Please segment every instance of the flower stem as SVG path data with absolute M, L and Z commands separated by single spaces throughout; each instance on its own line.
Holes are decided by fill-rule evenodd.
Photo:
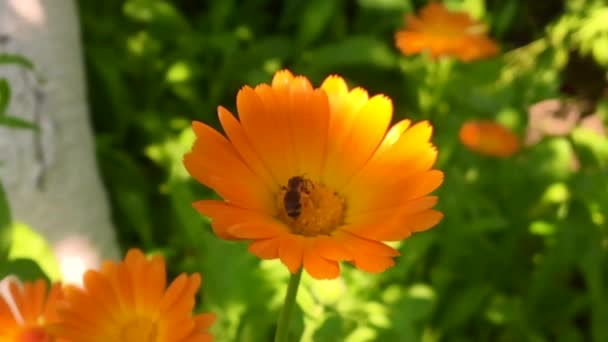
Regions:
M 302 273 L 302 268 L 295 273 L 291 275 L 288 286 L 283 307 L 280 314 L 276 332 L 275 335 L 274 342 L 288 342 L 288 337 L 289 327 L 291 320 L 291 315 L 296 301 L 296 297 Z

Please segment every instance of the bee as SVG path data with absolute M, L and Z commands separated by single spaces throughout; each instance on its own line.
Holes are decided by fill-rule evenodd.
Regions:
M 302 193 L 308 195 L 312 189 L 313 186 L 311 181 L 306 179 L 301 176 L 294 176 L 288 180 L 288 184 L 287 187 L 283 187 L 283 190 L 285 190 L 284 199 L 283 197 L 284 207 L 288 216 L 293 219 L 297 219 L 301 213 L 302 204 L 301 203 L 301 199 Z

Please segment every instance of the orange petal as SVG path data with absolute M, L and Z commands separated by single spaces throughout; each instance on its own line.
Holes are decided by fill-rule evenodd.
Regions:
M 367 196 L 364 195 L 354 196 L 354 191 L 350 190 L 348 216 L 355 215 L 385 208 L 392 208 L 401 206 L 410 201 L 427 195 L 439 187 L 443 181 L 444 177 L 443 172 L 436 170 L 430 170 L 394 183 L 382 184 L 378 184 L 376 189 L 366 188 Z
M 127 272 L 130 276 L 135 288 L 138 288 L 134 285 L 137 285 L 138 278 L 141 278 L 146 271 L 147 266 L 148 262 L 147 258 L 141 250 L 137 248 L 132 248 L 127 251 L 127 253 L 122 264 L 123 264 Z
M 110 282 L 102 275 L 98 272 L 86 272 L 83 277 L 83 282 L 84 286 L 89 293 L 92 294 L 89 298 L 93 301 L 95 306 L 100 313 L 111 317 L 115 314 L 116 308 L 120 307 L 119 296 L 115 291 Z
M 405 130 L 401 126 L 391 130 L 376 153 L 360 172 L 356 175 L 343 191 L 345 198 L 357 198 L 363 193 L 375 193 L 378 188 L 387 187 L 395 188 L 397 183 L 411 176 L 430 169 L 435 162 L 437 155 L 437 149 L 429 142 L 432 132 L 432 126 L 426 121 L 422 121 Z
M 24 284 L 18 283 L 17 281 L 13 281 L 11 280 L 8 284 L 10 296 L 14 302 L 15 306 L 19 312 L 23 312 L 25 305 L 26 305 L 24 295 Z
M 253 173 L 243 162 L 234 148 L 227 140 L 212 128 L 199 122 L 193 122 L 193 128 L 197 136 L 192 151 L 184 156 L 184 164 L 189 173 L 197 180 L 213 189 L 226 200 L 230 201 L 241 207 L 267 211 L 271 211 L 274 204 L 271 193 L 260 178 Z
M 326 259 L 336 261 L 352 260 L 353 258 L 352 254 L 347 249 L 342 246 L 341 241 L 332 237 L 323 235 L 319 235 L 314 238 L 313 247 L 316 253 Z
M 52 285 L 47 296 L 47 298 L 44 309 L 43 314 L 47 322 L 55 322 L 58 320 L 57 313 L 57 308 L 60 302 L 63 301 L 64 297 L 61 283 L 56 282 Z
M 273 238 L 260 240 L 256 240 L 250 243 L 248 250 L 253 254 L 262 259 L 275 259 L 279 257 L 280 237 Z
M 212 220 L 212 226 L 216 234 L 225 239 L 246 239 L 267 238 L 279 235 L 285 232 L 286 228 L 283 224 L 272 217 L 255 211 L 239 208 L 221 201 L 209 200 L 202 200 L 193 203 L 193 207 L 198 211 L 207 216 Z
M 349 138 L 352 128 L 361 109 L 369 100 L 367 92 L 361 88 L 355 88 L 349 91 L 343 79 L 337 76 L 329 76 L 323 83 L 321 88 L 327 92 L 328 99 L 330 106 L 330 114 L 328 131 L 329 137 L 327 149 L 327 156 L 322 182 L 329 184 L 340 184 L 349 179 L 356 170 L 351 170 L 348 165 L 344 165 L 345 144 Z
M 284 234 L 280 240 L 279 253 L 279 257 L 281 261 L 289 270 L 293 274 L 297 272 L 300 268 L 302 264 L 304 249 L 306 242 L 304 237 L 296 235 L 290 234 Z
M 447 10 L 443 4 L 432 2 L 420 10 L 418 18 L 409 14 L 406 18 L 406 24 L 404 30 L 395 34 L 395 43 L 402 53 L 407 55 L 428 50 L 433 58 L 445 55 L 457 57 L 463 61 L 469 61 L 491 56 L 498 52 L 496 44 L 485 35 L 485 25 L 474 20 L 466 12 L 452 12 Z
M 335 139 L 334 132 L 330 126 L 331 139 L 330 144 L 328 158 L 326 170 L 333 186 L 339 191 L 365 164 L 372 156 L 382 141 L 392 117 L 392 104 L 389 98 L 382 95 L 378 95 L 371 98 L 355 111 L 354 115 L 350 114 L 350 108 L 344 109 L 332 109 L 332 116 L 338 116 L 337 122 L 344 115 L 348 122 L 336 127 L 349 125 L 347 132 L 341 140 Z M 338 111 L 345 111 L 346 115 Z
M 405 178 L 411 175 L 431 168 L 435 161 L 437 153 L 436 149 L 430 142 L 433 131 L 432 125 L 427 121 L 422 121 L 415 124 L 402 132 L 400 136 L 396 137 L 391 137 L 394 143 L 384 149 L 382 153 L 377 153 L 370 162 L 370 168 L 385 168 L 389 171 L 395 173 L 397 168 L 400 170 L 398 178 Z
M 305 269 L 309 275 L 316 279 L 334 279 L 338 277 L 340 273 L 340 268 L 339 263 L 335 261 L 329 260 L 316 253 L 315 249 L 309 244 L 304 252 L 303 263 Z
M 184 342 L 213 342 L 213 336 L 209 334 L 198 334 L 189 337 L 186 339 L 182 341 Z
M 391 127 L 382 141 L 374 156 L 375 157 L 384 155 L 388 149 L 392 148 L 392 146 L 400 140 L 405 132 L 409 129 L 411 125 L 411 121 L 406 119 L 407 120 L 402 120 L 397 123 Z
M 189 285 L 189 277 L 183 273 L 176 277 L 173 281 L 168 288 L 165 293 L 160 304 L 160 311 L 166 311 L 168 310 L 177 303 L 182 295 L 187 289 Z
M 180 291 L 175 293 L 177 296 L 170 301 L 163 298 L 161 305 L 161 313 L 166 321 L 167 319 L 171 325 L 170 321 L 179 321 L 183 320 L 187 322 L 188 326 L 184 328 L 184 324 L 178 324 L 183 328 L 175 331 L 181 330 L 185 337 L 194 327 L 194 322 L 187 316 L 181 316 L 185 313 L 191 313 L 194 308 L 195 302 L 194 297 L 200 287 L 201 281 L 201 276 L 197 272 L 185 277 L 187 278 L 185 286 Z M 167 294 L 172 290 L 170 286 L 167 290 Z
M 211 313 L 206 313 L 202 314 L 198 314 L 194 316 L 195 323 L 196 325 L 196 329 L 199 331 L 204 331 L 208 329 L 216 320 L 216 315 Z
M 297 166 L 297 174 L 305 174 L 308 178 L 316 180 L 320 178 L 323 165 L 325 160 L 328 130 L 329 110 L 329 105 L 326 94 L 324 91 L 318 89 L 313 91 L 310 84 L 307 79 L 297 77 L 292 84 L 290 90 L 290 108 L 286 111 L 289 118 L 294 151 L 293 151 Z
M 254 150 L 251 143 L 245 133 L 241 125 L 238 121 L 228 110 L 221 106 L 218 109 L 218 116 L 224 131 L 240 156 L 256 175 L 260 177 L 269 188 L 278 187 L 278 182 L 272 176 L 271 172 L 268 171 L 268 167 Z
M 163 323 L 170 327 L 179 327 L 179 329 L 166 330 L 164 331 L 159 331 L 157 336 L 158 340 L 163 341 L 183 341 L 188 338 L 193 337 L 193 333 L 197 333 L 194 330 L 196 326 L 194 320 L 189 317 L 181 315 L 174 315 L 173 312 L 179 313 L 177 310 L 173 310 L 172 314 L 167 312 L 163 317 L 164 321 Z
M 74 286 L 67 285 L 64 290 L 66 300 L 63 304 L 63 306 L 58 309 L 62 321 L 73 321 L 75 320 L 82 324 L 83 323 L 89 326 L 95 325 L 103 311 L 101 310 L 88 310 L 88 308 L 95 307 L 97 300 L 88 295 L 81 289 Z M 115 307 L 113 311 L 118 311 Z
M 357 268 L 370 273 L 379 273 L 383 272 L 390 267 L 392 267 L 395 263 L 393 259 L 388 257 L 359 257 L 354 260 L 353 263 Z
M 490 121 L 472 121 L 464 123 L 459 133 L 460 140 L 465 146 L 474 151 L 486 155 L 500 157 L 509 157 L 518 151 L 520 146 L 518 137 L 504 126 Z
M 146 262 L 145 268 L 137 282 L 136 288 L 138 288 L 138 304 L 142 309 L 142 311 L 150 312 L 155 310 L 158 306 L 166 286 L 166 271 L 164 259 L 160 255 L 156 255 Z
M 262 83 L 254 89 L 247 87 L 242 88 L 237 95 L 237 102 L 238 114 L 243 130 L 255 151 L 274 178 L 280 184 L 285 184 L 289 178 L 296 174 L 297 170 L 296 160 L 293 154 L 293 144 L 288 117 L 285 112 L 288 107 L 288 94 L 287 90 L 280 91 Z
M 111 261 L 107 261 L 102 264 L 100 273 L 108 279 L 117 296 L 121 307 L 131 307 L 134 305 L 133 286 L 130 275 L 126 266 L 122 263 L 116 263 Z M 92 269 L 87 272 L 97 272 Z M 77 291 L 75 290 L 70 293 L 77 293 Z M 87 277 L 86 272 L 84 277 Z
M 436 225 L 443 217 L 443 213 L 433 210 L 427 210 L 410 215 L 399 217 L 388 222 L 373 223 L 367 224 L 358 224 L 344 225 L 341 229 L 367 239 L 381 241 L 399 241 L 408 237 L 414 232 L 422 231 L 430 228 Z
M 294 79 L 294 75 L 288 70 L 287 69 L 283 69 L 276 72 L 273 77 L 271 84 L 273 88 L 281 88 L 285 89 L 289 87 L 289 85 L 292 81 Z
M 404 219 L 407 223 L 407 227 L 413 232 L 420 232 L 428 229 L 434 226 L 440 222 L 444 216 L 441 212 L 434 210 L 429 210 L 416 214 L 412 215 Z
M 39 279 L 33 282 L 25 282 L 23 294 L 24 294 L 24 305 L 21 312 L 22 318 L 27 322 L 32 323 L 36 323 L 41 315 L 43 310 L 44 305 L 46 298 L 46 283 L 43 279 Z
M 347 230 L 348 226 L 344 226 L 339 228 L 333 235 L 334 238 L 339 239 L 344 247 L 356 258 L 361 254 L 386 257 L 392 257 L 400 255 L 399 251 L 378 241 L 373 241 L 351 233 Z
M 396 207 L 385 207 L 374 210 L 363 212 L 357 212 L 347 211 L 345 221 L 349 224 L 369 224 L 380 223 L 391 219 L 398 220 L 402 217 L 423 211 L 431 208 L 436 205 L 438 198 L 435 196 L 425 196 L 412 200 L 403 202 Z
M 18 324 L 14 317 L 9 305 L 4 297 L 0 295 L 0 332 L 4 331 L 9 331 Z
M 281 234 L 284 232 L 284 226 L 283 224 L 273 220 L 266 219 L 266 220 L 258 222 L 248 222 L 235 224 L 226 228 L 227 233 L 240 239 L 250 240 L 271 238 Z
M 382 272 L 394 264 L 392 257 L 399 255 L 399 252 L 394 249 L 379 242 L 365 239 L 348 233 L 344 231 L 341 231 L 336 234 L 336 238 L 340 238 L 343 243 L 344 247 L 352 253 L 353 257 L 352 263 L 358 268 L 367 272 L 374 273 Z

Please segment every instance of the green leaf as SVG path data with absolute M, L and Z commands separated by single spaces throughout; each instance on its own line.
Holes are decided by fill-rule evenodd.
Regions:
M 0 79 L 0 116 L 4 115 L 8 106 L 10 99 L 11 93 L 10 88 L 8 82 L 4 79 Z
M 447 300 L 442 307 L 445 308 L 439 313 L 440 317 L 439 325 L 442 330 L 446 331 L 457 328 L 466 324 L 466 322 L 474 318 L 474 317 L 482 308 L 483 303 L 491 292 L 491 288 L 485 285 L 480 284 L 476 284 L 468 288 L 461 288 L 460 291 L 451 293 L 450 298 L 446 298 Z
M 493 31 L 497 37 L 503 37 L 507 31 L 512 25 L 515 19 L 520 6 L 520 2 L 516 1 L 505 1 L 501 3 L 500 10 L 495 15 L 493 22 Z
M 407 12 L 412 10 L 412 6 L 411 1 L 407 0 L 358 0 L 359 5 L 363 8 L 368 8 L 380 11 L 399 10 L 397 11 Z
M 2 183 L 0 181 L 0 263 L 7 259 L 10 247 L 11 241 L 11 231 L 12 233 L 11 224 L 12 220 L 9 205 L 6 194 L 3 187 Z
M 348 66 L 361 66 L 365 65 L 385 68 L 389 68 L 395 66 L 397 62 L 397 57 L 388 45 L 384 41 L 372 36 L 352 36 L 338 42 L 333 42 L 312 51 L 308 59 L 317 68 L 330 68 Z
M 33 69 L 34 67 L 33 63 L 28 59 L 27 58 L 20 55 L 12 54 L 0 54 L 0 64 L 16 64 L 25 67 L 29 69 Z
M 61 277 L 59 265 L 53 252 L 45 239 L 41 235 L 34 231 L 26 225 L 17 223 L 18 224 L 13 224 L 12 231 L 13 238 L 11 248 L 10 247 L 9 259 L 20 259 L 24 258 L 34 260 L 51 280 L 59 280 Z
M 344 318 L 338 315 L 330 314 L 325 320 L 321 326 L 316 330 L 313 336 L 313 341 L 322 342 L 331 342 L 335 341 L 337 336 L 347 336 L 355 327 L 355 325 L 344 320 Z
M 306 45 L 317 40 L 325 28 L 336 11 L 338 2 L 333 0 L 312 0 L 307 2 L 307 6 L 299 16 L 300 18 L 300 23 L 298 33 L 298 38 L 303 45 Z
M 593 44 L 592 51 L 593 56 L 598 63 L 605 67 L 608 66 L 608 36 L 597 37 Z
M 27 129 L 37 131 L 39 130 L 38 126 L 31 122 L 17 117 L 5 115 L 1 116 L 0 117 L 0 126 L 4 126 L 17 129 Z
M 608 304 L 607 306 L 608 292 L 606 289 L 606 270 L 605 266 L 607 261 L 606 254 L 599 243 L 591 243 L 588 247 L 585 253 L 581 255 L 581 269 L 584 275 L 589 291 L 591 306 L 591 319 L 592 327 L 591 331 L 595 341 L 604 341 L 608 339 L 608 327 L 605 323 L 608 319 Z
M 160 0 L 131 0 L 124 3 L 123 10 L 124 14 L 135 21 L 160 25 L 166 28 L 176 29 L 180 29 L 188 25 L 185 19 L 181 14 L 174 6 L 171 2 Z
M 240 324 L 237 330 L 237 338 L 234 340 L 241 341 L 269 341 L 274 332 L 274 324 L 276 324 L 276 318 L 273 312 L 270 312 L 267 307 L 259 306 L 250 306 L 248 310 L 239 318 Z M 262 327 L 266 327 L 268 329 L 263 329 Z
M 42 278 L 49 282 L 49 279 L 43 270 L 34 260 L 25 258 L 20 258 L 18 259 L 10 260 L 8 263 L 4 264 L 0 270 L 0 279 L 1 279 L 9 275 L 13 275 L 17 277 L 22 281 L 34 281 L 38 279 Z

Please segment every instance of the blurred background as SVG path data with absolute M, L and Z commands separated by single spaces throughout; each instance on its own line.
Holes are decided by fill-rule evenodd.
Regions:
M 246 251 L 246 244 L 225 242 L 212 234 L 207 220 L 190 207 L 194 200 L 216 197 L 213 192 L 190 179 L 181 163 L 194 138 L 189 125 L 195 119 L 219 128 L 215 109 L 221 104 L 234 112 L 236 95 L 241 86 L 269 82 L 274 72 L 284 67 L 309 77 L 315 85 L 334 72 L 343 76 L 351 86 L 361 85 L 372 94 L 384 93 L 393 99 L 395 119 L 431 120 L 435 128 L 434 140 L 440 153 L 437 168 L 445 171 L 445 181 L 438 192 L 440 209 L 446 216 L 438 226 L 398 244 L 401 254 L 395 267 L 379 275 L 364 274 L 345 264 L 342 278 L 331 281 L 314 281 L 304 276 L 294 328 L 303 341 L 564 341 L 608 341 L 608 145 L 606 130 L 608 119 L 608 5 L 603 0 L 448 0 L 441 2 L 452 11 L 461 11 L 487 25 L 487 36 L 498 44 L 498 54 L 468 63 L 449 57 L 433 59 L 426 53 L 404 56 L 395 45 L 395 33 L 403 28 L 406 14 L 414 15 L 428 3 L 422 0 L 217 0 L 213 1 L 169 0 L 78 1 L 88 93 L 98 164 L 110 201 L 112 219 L 121 252 L 134 245 L 166 256 L 171 278 L 181 272 L 202 272 L 201 311 L 214 311 L 219 319 L 212 328 L 217 341 L 271 341 L 288 274 L 279 261 L 260 261 Z M 463 145 L 458 134 L 463 124 L 475 120 L 490 120 L 510 129 L 521 144 L 515 153 L 501 157 L 481 154 Z

